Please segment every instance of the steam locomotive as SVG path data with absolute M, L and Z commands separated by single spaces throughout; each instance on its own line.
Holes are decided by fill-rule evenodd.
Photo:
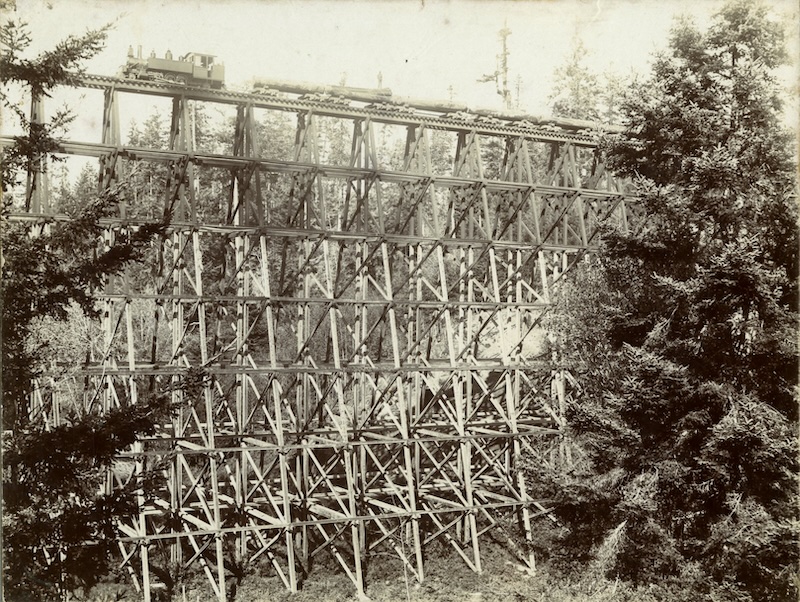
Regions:
M 142 57 L 141 46 L 134 57 L 133 47 L 129 47 L 127 62 L 122 68 L 118 76 L 122 78 L 162 82 L 168 82 L 197 87 L 220 89 L 224 88 L 224 65 L 215 63 L 215 57 L 211 55 L 198 53 L 189 53 L 175 60 L 169 50 L 163 59 L 156 57 L 154 52 L 147 58 Z

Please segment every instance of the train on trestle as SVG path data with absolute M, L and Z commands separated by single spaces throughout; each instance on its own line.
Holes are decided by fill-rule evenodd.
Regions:
M 153 51 L 147 59 L 142 57 L 140 45 L 135 56 L 132 47 L 129 48 L 127 61 L 117 76 L 122 78 L 167 83 L 173 83 L 195 87 L 218 89 L 224 89 L 224 64 L 216 62 L 216 56 L 195 52 L 191 52 L 174 60 L 171 52 L 167 51 L 164 58 L 156 57 Z

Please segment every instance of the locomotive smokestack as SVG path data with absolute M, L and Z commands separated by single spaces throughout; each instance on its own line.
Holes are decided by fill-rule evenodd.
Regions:
M 142 57 L 142 46 L 140 45 L 138 45 L 137 50 L 137 58 L 141 59 Z

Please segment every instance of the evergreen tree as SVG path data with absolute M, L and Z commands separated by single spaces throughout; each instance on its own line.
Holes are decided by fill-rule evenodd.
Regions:
M 130 446 L 139 436 L 152 433 L 156 423 L 168 410 L 160 396 L 143 400 L 140 405 L 115 409 L 100 415 L 75 407 L 60 425 L 45 425 L 31 419 L 29 401 L 34 380 L 42 374 L 52 351 L 42 324 L 48 320 L 64 320 L 78 307 L 89 317 L 98 317 L 94 293 L 110 275 L 119 273 L 128 262 L 138 259 L 153 238 L 163 234 L 166 223 L 155 223 L 118 233 L 111 248 L 102 249 L 100 219 L 113 215 L 125 192 L 124 185 L 99 192 L 87 183 L 92 174 L 88 170 L 65 201 L 74 218 L 45 228 L 8 220 L 9 203 L 4 203 L 0 224 L 3 244 L 2 343 L 3 427 L 12 431 L 3 441 L 3 589 L 6 599 L 52 600 L 80 587 L 88 588 L 104 574 L 113 540 L 115 519 L 135 511 L 133 491 L 123 489 L 108 495 L 100 493 L 100 484 L 117 454 Z M 98 52 L 105 38 L 105 29 L 87 32 L 83 37 L 72 37 L 34 59 L 25 55 L 32 38 L 24 24 L 11 21 L 0 26 L 0 42 L 4 46 L 0 62 L 1 83 L 25 85 L 32 97 L 46 95 L 53 86 L 70 82 L 81 62 Z M 11 191 L 45 156 L 51 159 L 59 144 L 53 133 L 72 119 L 68 110 L 62 110 L 49 123 L 35 123 L 20 111 L 17 115 L 24 133 L 3 154 L 3 191 Z
M 607 143 L 608 160 L 618 173 L 636 179 L 640 211 L 632 232 L 604 231 L 602 250 L 567 285 L 551 322 L 556 338 L 554 350 L 579 383 L 568 408 L 566 435 L 572 445 L 574 462 L 552 469 L 541 459 L 530 466 L 540 494 L 554 497 L 556 515 L 568 531 L 560 538 L 561 552 L 593 562 L 617 576 L 653 584 L 673 575 L 697 599 L 796 600 L 797 536 L 797 264 L 798 232 L 790 139 L 780 125 L 781 99 L 771 70 L 784 58 L 782 30 L 763 5 L 749 0 L 732 0 L 716 16 L 712 28 L 703 33 L 686 20 L 674 26 L 668 52 L 656 58 L 651 77 L 626 100 L 627 137 Z
M 599 86 L 599 78 L 585 65 L 586 49 L 579 39 L 573 43 L 572 52 L 565 64 L 556 69 L 554 86 L 549 98 L 554 116 L 597 121 L 600 117 L 598 92 Z
M 587 51 L 580 39 L 574 39 L 571 53 L 565 62 L 555 70 L 553 88 L 548 98 L 553 116 L 593 121 L 604 124 L 618 124 L 622 117 L 620 111 L 622 100 L 630 83 L 627 78 L 608 72 L 598 77 L 586 64 Z
M 42 123 L 30 119 L 12 98 L 10 90 L 23 86 L 29 90 L 31 98 L 47 97 L 51 89 L 57 85 L 73 82 L 79 73 L 82 62 L 95 55 L 101 48 L 107 34 L 108 27 L 90 31 L 79 37 L 71 36 L 57 44 L 55 48 L 34 58 L 29 58 L 26 51 L 32 40 L 30 33 L 25 23 L 11 20 L 0 25 L 0 82 L 4 85 L 0 92 L 0 103 L 17 118 L 24 134 L 15 138 L 14 144 L 3 151 L 2 162 L 2 189 L 5 194 L 19 182 L 19 177 L 32 171 L 38 159 L 45 154 L 52 161 L 58 159 L 52 155 L 58 148 L 57 133 L 64 131 L 74 116 L 66 109 L 56 110 L 48 122 Z

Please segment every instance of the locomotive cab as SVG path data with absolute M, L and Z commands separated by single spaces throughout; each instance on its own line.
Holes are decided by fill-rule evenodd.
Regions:
M 215 56 L 206 54 L 192 52 L 183 56 L 180 60 L 192 64 L 192 75 L 193 79 L 208 82 L 212 88 L 221 88 L 224 81 L 224 67 L 221 63 L 217 64 Z

